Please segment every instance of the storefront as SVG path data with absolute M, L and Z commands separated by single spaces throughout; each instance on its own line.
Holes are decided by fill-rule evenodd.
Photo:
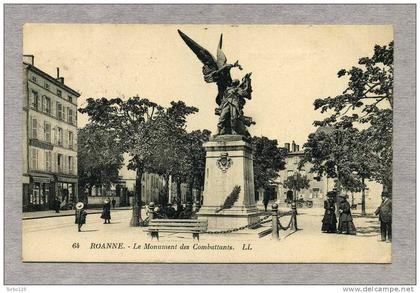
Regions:
M 62 209 L 71 208 L 78 201 L 77 190 L 77 177 L 69 176 L 57 176 L 57 179 L 55 184 L 56 188 L 55 196 L 58 198 L 61 203 L 61 205 L 60 205 Z
M 52 202 L 52 198 L 54 187 L 54 176 L 46 174 L 30 174 L 28 183 L 23 182 L 23 211 L 34 211 L 47 210 L 51 208 Z

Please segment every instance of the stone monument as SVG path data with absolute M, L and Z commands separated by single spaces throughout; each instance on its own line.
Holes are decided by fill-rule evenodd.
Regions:
M 255 123 L 252 118 L 244 115 L 243 110 L 246 100 L 250 100 L 252 91 L 250 73 L 246 74 L 241 81 L 231 79 L 230 70 L 236 67 L 242 69 L 237 60 L 234 64 L 228 64 L 222 49 L 222 35 L 217 49 L 217 60 L 213 57 L 211 53 L 202 47 L 178 29 L 179 34 L 188 46 L 196 55 L 203 64 L 204 80 L 209 83 L 215 82 L 218 87 L 218 94 L 216 98 L 217 107 L 214 113 L 219 116 L 217 135 L 213 136 L 210 140 L 203 145 L 206 151 L 206 158 L 205 181 L 203 199 L 203 205 L 198 213 L 198 217 L 207 219 L 209 230 L 224 230 L 232 228 L 236 228 L 257 222 L 259 218 L 255 202 L 253 162 L 253 149 L 247 127 Z

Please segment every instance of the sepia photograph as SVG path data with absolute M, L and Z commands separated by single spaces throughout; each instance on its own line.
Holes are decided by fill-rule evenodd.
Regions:
M 23 28 L 22 85 L 23 98 L 22 123 L 22 262 L 152 263 L 345 263 L 392 264 L 392 236 L 394 27 L 390 25 L 314 25 L 116 24 L 26 23 Z

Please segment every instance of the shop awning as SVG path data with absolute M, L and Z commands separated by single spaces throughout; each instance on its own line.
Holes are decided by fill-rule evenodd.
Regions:
M 33 182 L 42 183 L 50 183 L 52 179 L 49 177 L 42 177 L 36 176 L 31 176 L 33 181 Z
M 75 178 L 76 177 L 71 177 L 57 176 L 57 181 L 60 182 L 73 183 L 77 183 L 78 181 L 77 177 Z

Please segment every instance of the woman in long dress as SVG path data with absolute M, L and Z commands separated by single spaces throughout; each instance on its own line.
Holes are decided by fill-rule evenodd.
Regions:
M 81 229 L 82 225 L 86 223 L 86 219 L 87 213 L 84 208 L 84 204 L 82 202 L 78 202 L 76 205 L 75 218 L 75 224 L 79 225 L 78 226 L 78 232 L 81 232 Z
M 351 213 L 351 207 L 348 201 L 347 200 L 347 196 L 339 196 L 341 197 L 341 201 L 339 205 L 339 209 L 340 215 L 339 220 L 338 233 L 341 233 L 355 235 L 356 233 L 356 228 L 353 222 L 353 219 Z
M 327 200 L 324 201 L 324 207 L 325 211 L 324 216 L 322 220 L 322 229 L 320 229 L 324 232 L 331 233 L 335 233 L 336 231 L 336 227 L 337 221 L 335 213 L 335 201 L 336 193 L 332 191 L 331 191 L 327 193 Z
M 102 213 L 101 218 L 104 219 L 104 224 L 110 224 L 111 214 L 111 205 L 110 200 L 108 197 L 104 202 L 103 209 Z

